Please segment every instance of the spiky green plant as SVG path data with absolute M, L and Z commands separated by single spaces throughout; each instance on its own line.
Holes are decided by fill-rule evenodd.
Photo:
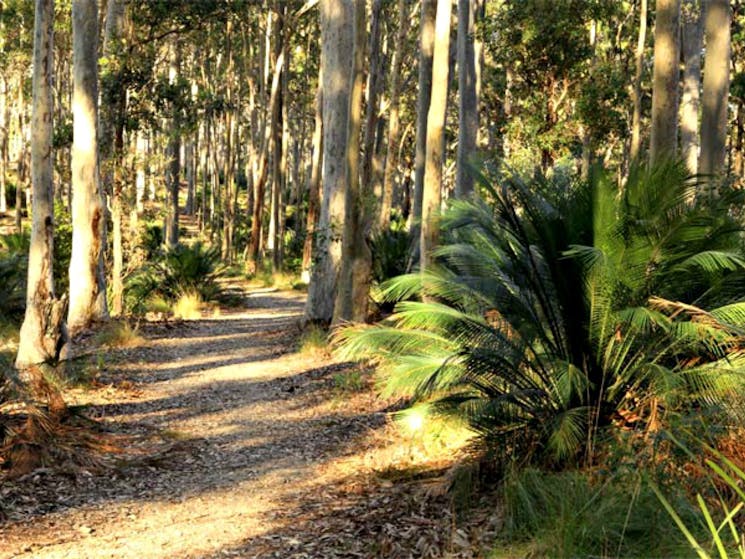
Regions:
M 716 286 L 734 276 L 741 276 L 745 265 L 736 250 L 740 228 L 730 211 L 740 201 L 736 193 L 696 196 L 697 186 L 680 164 L 668 163 L 650 171 L 635 171 L 621 193 L 599 172 L 590 182 L 563 189 L 527 183 L 513 176 L 496 188 L 484 185 L 491 195 L 490 203 L 455 201 L 440 219 L 446 241 L 436 252 L 438 265 L 425 272 L 400 276 L 385 286 L 386 297 L 399 301 L 395 314 L 379 326 L 343 328 L 335 337 L 346 357 L 369 357 L 380 361 L 384 393 L 426 402 L 435 413 L 454 414 L 466 420 L 492 446 L 527 458 L 539 454 L 550 460 L 565 461 L 591 456 L 597 431 L 618 421 L 637 428 L 656 427 L 664 414 L 680 406 L 723 404 L 730 392 L 742 386 L 745 357 L 740 348 L 745 316 L 743 294 L 723 302 Z M 720 307 L 704 310 L 703 303 L 715 301 Z
M 197 293 L 203 301 L 211 301 L 216 299 L 222 291 L 218 281 L 224 270 L 220 257 L 219 249 L 207 247 L 198 242 L 192 245 L 178 245 L 166 251 L 158 258 L 128 278 L 125 292 L 129 308 L 136 312 L 141 311 L 146 300 L 153 296 L 159 296 L 170 302 L 174 302 L 185 293 Z

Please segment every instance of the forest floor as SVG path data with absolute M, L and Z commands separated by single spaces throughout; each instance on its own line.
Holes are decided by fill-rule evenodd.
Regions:
M 101 558 L 162 559 L 239 557 L 316 558 L 351 557 L 481 557 L 494 537 L 494 506 L 475 505 L 466 516 L 456 514 L 452 496 L 444 491 L 443 473 L 453 464 L 455 451 L 445 443 L 424 445 L 403 435 L 389 417 L 390 403 L 376 398 L 368 370 L 335 360 L 323 351 L 298 350 L 304 294 L 245 286 L 241 308 L 220 311 L 197 320 L 142 323 L 134 346 L 101 351 L 90 364 L 96 370 L 92 384 L 65 390 L 66 400 L 127 440 L 153 443 L 136 459 L 128 456 L 105 468 L 62 467 L 37 470 L 16 480 L 0 480 L 0 558 Z

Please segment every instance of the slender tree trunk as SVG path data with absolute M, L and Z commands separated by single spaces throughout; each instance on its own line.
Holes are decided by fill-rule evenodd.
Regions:
M 32 139 L 31 144 L 33 199 L 33 219 L 28 267 L 26 309 L 20 333 L 18 353 L 14 364 L 22 373 L 22 381 L 35 382 L 42 376 L 31 370 L 34 366 L 59 360 L 66 341 L 66 332 L 64 322 L 65 300 L 55 298 L 53 276 L 53 241 L 54 233 L 53 210 L 53 195 L 52 124 L 53 104 L 52 92 L 54 5 L 53 0 L 36 0 L 34 38 L 33 69 Z
M 703 104 L 701 131 L 701 153 L 699 161 L 699 170 L 702 174 L 715 176 L 725 173 L 727 129 L 727 116 L 730 64 L 731 12 L 728 0 L 709 0 L 706 9 L 706 52 L 704 65 Z
M 383 193 L 380 211 L 379 226 L 381 230 L 387 229 L 390 223 L 390 217 L 392 205 L 394 184 L 394 175 L 398 166 L 397 148 L 400 134 L 399 99 L 400 95 L 402 61 L 405 54 L 405 42 L 409 26 L 409 20 L 406 0 L 398 0 L 398 9 L 400 21 L 393 55 L 391 77 L 389 124 L 383 187 Z
M 635 56 L 635 72 L 634 76 L 632 97 L 633 101 L 632 134 L 629 157 L 632 164 L 638 163 L 641 144 L 641 85 L 644 62 L 644 55 L 646 40 L 648 5 L 648 0 L 641 0 L 639 13 L 640 17 L 638 38 Z
M 0 77 L 0 214 L 4 214 L 7 212 L 6 189 L 6 178 L 8 163 L 9 114 L 8 107 L 8 77 L 3 73 Z M 0 26 L 0 36 L 4 30 Z M 0 42 L 4 41 L 0 37 Z
M 176 105 L 172 109 L 167 152 L 167 163 L 166 182 L 167 190 L 166 219 L 164 228 L 166 245 L 171 248 L 177 246 L 179 239 L 179 194 L 181 167 L 180 156 L 181 149 L 180 126 L 180 117 Z M 181 67 L 181 45 L 177 42 L 173 47 L 170 63 L 169 74 L 170 83 L 176 83 L 180 77 Z
M 359 170 L 360 166 L 360 151 L 359 138 L 361 129 L 362 101 L 364 87 L 365 35 L 365 0 L 355 0 L 355 6 L 353 59 L 351 92 L 348 112 L 346 158 L 346 172 L 348 185 L 343 236 L 343 258 L 341 262 L 339 281 L 334 311 L 334 322 L 339 322 L 353 320 L 362 322 L 367 318 L 371 263 L 371 256 L 366 237 L 366 215 L 363 192 L 360 186 Z
M 683 85 L 680 110 L 681 146 L 682 156 L 691 174 L 696 174 L 698 170 L 699 132 L 698 126 L 699 108 L 700 103 L 699 96 L 701 81 L 701 55 L 703 30 L 702 21 L 703 0 L 683 0 L 682 9 L 682 53 L 684 65 L 683 78 Z
M 653 93 L 650 144 L 650 163 L 654 164 L 666 158 L 675 157 L 677 142 L 679 63 L 680 58 L 679 39 L 680 0 L 657 0 L 654 39 L 654 60 Z
M 98 90 L 97 29 L 98 13 L 97 0 L 74 0 L 72 8 L 73 36 L 73 62 L 74 74 L 72 110 L 73 114 L 72 177 L 73 202 L 72 207 L 72 249 L 69 272 L 70 276 L 70 297 L 67 323 L 71 337 L 89 326 L 93 321 L 107 318 L 108 314 L 105 285 L 99 283 L 98 267 L 102 249 L 104 211 L 99 183 L 97 121 Z
M 384 81 L 383 76 L 383 58 L 380 43 L 380 17 L 383 0 L 372 0 L 371 26 L 369 42 L 370 69 L 368 75 L 366 98 L 366 110 L 365 119 L 363 157 L 361 173 L 361 183 L 364 189 L 373 183 L 373 163 L 376 150 L 376 133 L 378 117 L 378 102 L 380 91 Z
M 441 204 L 442 170 L 444 159 L 444 130 L 447 100 L 449 65 L 449 51 L 451 4 L 450 0 L 438 1 L 435 31 L 435 42 L 433 62 L 432 91 L 427 123 L 426 152 L 420 244 L 420 266 L 422 270 L 428 269 L 431 264 L 431 251 L 437 244 L 439 233 L 438 216 Z
M 15 214 L 15 227 L 18 234 L 22 233 L 22 215 L 23 193 L 26 188 L 26 159 L 25 120 L 24 116 L 25 108 L 25 103 L 21 79 L 19 79 L 19 83 L 17 99 L 18 107 L 18 119 L 19 145 L 17 160 L 17 171 L 18 179 L 16 187 Z
M 415 170 L 414 190 L 411 217 L 409 227 L 413 237 L 418 245 L 420 226 L 422 219 L 423 191 L 425 167 L 427 134 L 427 122 L 430 105 L 432 90 L 433 55 L 434 51 L 436 9 L 438 4 L 437 0 L 422 0 L 420 30 L 420 42 L 417 109 Z
M 319 64 L 318 90 L 316 96 L 316 105 L 314 129 L 312 144 L 312 156 L 308 187 L 309 196 L 308 201 L 308 210 L 302 264 L 301 280 L 307 284 L 310 280 L 311 261 L 316 225 L 318 217 L 320 202 L 320 180 L 322 168 L 323 140 L 323 122 L 322 118 L 323 96 L 323 77 L 322 64 Z
M 126 107 L 126 92 L 117 90 L 110 92 L 102 101 L 99 116 L 99 151 L 103 169 L 101 176 L 102 193 L 111 197 L 112 238 L 112 274 L 111 279 L 112 301 L 111 314 L 117 316 L 121 315 L 123 310 L 123 252 L 121 227 L 122 221 L 122 187 L 117 170 L 123 138 L 123 120 Z M 104 56 L 111 57 L 115 55 L 118 43 L 124 31 L 125 11 L 123 0 L 108 0 L 103 50 Z M 102 278 L 104 274 L 103 258 L 99 264 L 99 274 Z
M 261 245 L 262 223 L 262 214 L 266 184 L 268 173 L 268 162 L 269 152 L 278 118 L 278 99 L 280 91 L 280 79 L 285 57 L 280 53 L 275 65 L 270 92 L 270 99 L 265 122 L 261 153 L 259 159 L 259 167 L 256 179 L 255 195 L 252 222 L 252 228 L 249 258 L 247 262 L 247 273 L 255 273 L 258 267 Z
M 458 24 L 457 47 L 459 110 L 459 121 L 455 196 L 460 198 L 472 196 L 474 188 L 474 179 L 469 167 L 472 163 L 477 148 L 479 125 L 477 62 L 477 54 L 475 46 L 475 19 L 479 9 L 478 0 L 458 0 Z
M 305 321 L 313 323 L 329 323 L 334 315 L 334 304 L 342 255 L 342 236 L 346 212 L 347 184 L 347 131 L 352 83 L 354 5 L 347 0 L 320 0 L 320 6 L 323 70 L 323 192 L 314 250 L 314 263 L 312 267 L 305 312 Z

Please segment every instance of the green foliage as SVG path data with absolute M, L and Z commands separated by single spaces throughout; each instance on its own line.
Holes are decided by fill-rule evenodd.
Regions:
M 0 236 L 0 284 L 2 288 L 0 292 L 0 321 L 6 321 L 14 323 L 20 321 L 25 308 L 26 284 L 28 261 L 29 236 L 27 232 L 19 234 L 11 234 Z
M 613 184 L 599 173 L 590 181 L 564 189 L 528 184 L 516 177 L 505 179 L 499 188 L 491 190 L 493 203 L 455 201 L 441 219 L 447 242 L 435 252 L 439 264 L 426 272 L 398 277 L 384 286 L 384 297 L 398 302 L 395 314 L 378 326 L 345 328 L 336 335 L 345 356 L 371 358 L 380 361 L 384 393 L 427 403 L 432 413 L 462 417 L 491 447 L 528 461 L 535 459 L 562 464 L 573 463 L 592 457 L 597 433 L 632 415 L 639 418 L 630 428 L 645 429 L 676 410 L 728 407 L 729 395 L 743 389 L 745 356 L 738 348 L 745 312 L 742 295 L 724 300 L 716 286 L 726 279 L 742 277 L 745 264 L 736 251 L 739 229 L 729 210 L 741 206 L 740 193 L 726 192 L 719 197 L 691 195 L 696 185 L 688 180 L 681 165 L 667 164 L 648 172 L 636 171 L 619 196 Z
M 665 517 L 665 513 L 660 507 L 653 488 L 638 475 L 593 480 L 589 474 L 574 471 L 557 473 L 548 473 L 533 469 L 513 471 L 504 482 L 503 493 L 505 509 L 504 523 L 499 545 L 509 548 L 521 543 L 530 549 L 520 555 L 561 558 L 586 557 L 684 557 L 691 556 L 682 537 Z M 696 524 L 697 516 L 682 497 L 678 496 L 675 501 L 681 513 L 692 524 Z M 493 557 L 501 557 L 500 553 L 494 553 Z
M 55 203 L 54 212 L 54 253 L 53 270 L 55 291 L 58 295 L 67 292 L 69 287 L 69 269 L 72 247 L 72 221 L 70 213 L 61 203 Z
M 222 292 L 218 280 L 222 273 L 219 249 L 207 247 L 198 242 L 190 246 L 181 244 L 164 252 L 153 261 L 147 264 L 126 280 L 125 297 L 129 308 L 136 313 L 146 311 L 146 304 L 151 297 L 159 297 L 170 303 L 177 301 L 184 293 L 196 293 L 204 302 L 215 300 Z
M 704 559 L 717 555 L 722 559 L 733 557 L 745 558 L 745 540 L 742 531 L 742 510 L 745 505 L 745 493 L 742 488 L 745 481 L 745 472 L 733 462 L 717 451 L 708 446 L 707 450 L 716 457 L 717 461 L 706 459 L 706 465 L 714 476 L 710 476 L 716 497 L 708 501 L 699 493 L 696 497 L 697 505 L 704 520 L 707 534 L 710 539 L 709 544 L 702 543 L 703 536 L 683 513 L 678 505 L 674 503 L 656 486 L 650 486 L 690 546 L 699 558 Z M 715 480 L 724 487 L 727 491 L 718 490 Z M 712 500 L 716 506 L 716 511 L 712 511 Z
M 372 255 L 372 274 L 375 281 L 380 283 L 402 274 L 406 272 L 409 262 L 411 246 L 411 236 L 404 226 L 403 221 L 396 222 L 388 229 L 374 233 L 370 241 L 370 247 Z

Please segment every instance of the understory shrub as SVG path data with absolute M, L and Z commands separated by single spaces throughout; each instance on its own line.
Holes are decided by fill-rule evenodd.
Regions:
M 599 433 L 619 428 L 642 434 L 658 430 L 674 414 L 714 409 L 724 414 L 736 411 L 744 385 L 745 357 L 740 342 L 745 322 L 745 263 L 738 251 L 741 227 L 734 217 L 742 204 L 743 193 L 723 188 L 717 197 L 688 176 L 682 164 L 668 163 L 649 170 L 635 170 L 619 194 L 615 182 L 596 172 L 590 181 L 568 185 L 530 184 L 517 177 L 504 178 L 496 188 L 484 181 L 488 199 L 478 202 L 455 200 L 441 218 L 444 242 L 435 252 L 436 264 L 427 271 L 397 277 L 383 287 L 385 299 L 398 302 L 395 314 L 379 325 L 342 328 L 335 337 L 344 357 L 369 358 L 379 362 L 383 394 L 426 404 L 430 413 L 464 419 L 487 446 L 524 464 L 534 462 L 564 466 L 593 463 Z
M 125 295 L 128 307 L 132 312 L 141 313 L 147 310 L 147 302 L 153 298 L 160 298 L 173 305 L 183 294 L 195 294 L 204 302 L 216 300 L 223 291 L 218 281 L 223 272 L 219 249 L 205 246 L 198 242 L 192 245 L 180 244 L 173 248 L 165 251 L 153 261 L 148 263 L 126 280 Z
M 13 323 L 19 323 L 25 308 L 26 286 L 28 259 L 29 236 L 27 232 L 0 236 L 0 287 L 0 321 L 5 321 Z

